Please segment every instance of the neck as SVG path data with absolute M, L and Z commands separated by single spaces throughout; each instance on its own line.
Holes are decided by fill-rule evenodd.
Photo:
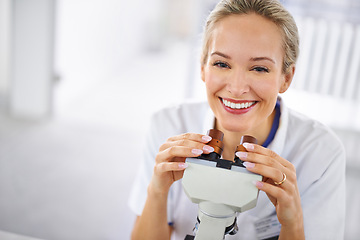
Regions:
M 258 144 L 261 145 L 265 142 L 269 134 L 274 120 L 275 114 L 275 109 L 268 118 L 259 126 L 254 129 L 250 129 L 246 131 L 242 132 L 239 132 L 229 131 L 221 126 L 221 125 L 216 119 L 215 124 L 215 128 L 223 132 L 224 133 L 224 137 L 223 141 L 224 145 L 223 158 L 229 160 L 233 160 L 236 146 L 240 143 L 241 137 L 244 135 L 249 135 L 254 137 L 258 140 Z

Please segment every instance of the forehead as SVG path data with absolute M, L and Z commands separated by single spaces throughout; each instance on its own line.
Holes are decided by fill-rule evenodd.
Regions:
M 230 15 L 217 22 L 212 33 L 209 48 L 209 52 L 216 51 L 221 51 L 229 54 L 234 57 L 237 55 L 253 57 L 256 56 L 266 56 L 278 59 L 281 63 L 284 55 L 282 32 L 276 24 L 269 20 L 257 14 L 243 14 L 241 15 Z

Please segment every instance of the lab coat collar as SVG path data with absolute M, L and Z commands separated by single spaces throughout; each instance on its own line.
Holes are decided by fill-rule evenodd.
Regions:
M 279 95 L 278 100 L 280 103 L 280 109 L 281 113 L 280 117 L 279 126 L 273 140 L 269 145 L 268 148 L 270 149 L 279 155 L 281 155 L 284 149 L 286 136 L 287 135 L 288 123 L 289 119 L 288 117 L 289 111 L 285 104 L 283 100 Z

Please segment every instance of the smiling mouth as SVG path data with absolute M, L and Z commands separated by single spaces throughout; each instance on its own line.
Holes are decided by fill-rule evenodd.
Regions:
M 244 109 L 245 109 L 249 108 L 255 104 L 256 104 L 256 101 L 250 101 L 244 102 L 238 103 L 240 102 L 235 103 L 237 102 L 232 102 L 228 100 L 223 99 L 221 98 L 222 103 L 227 107 L 235 110 Z

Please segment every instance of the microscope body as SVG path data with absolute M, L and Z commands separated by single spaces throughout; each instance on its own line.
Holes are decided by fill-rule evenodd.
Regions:
M 188 167 L 184 172 L 182 183 L 184 191 L 191 201 L 199 205 L 198 222 L 195 227 L 195 240 L 222 240 L 226 234 L 236 234 L 237 230 L 236 219 L 237 212 L 241 213 L 256 206 L 259 191 L 252 182 L 262 180 L 262 176 L 250 172 L 243 166 L 241 161 L 233 161 L 221 159 L 219 154 L 213 153 L 209 155 L 204 154 L 196 158 L 187 158 Z

